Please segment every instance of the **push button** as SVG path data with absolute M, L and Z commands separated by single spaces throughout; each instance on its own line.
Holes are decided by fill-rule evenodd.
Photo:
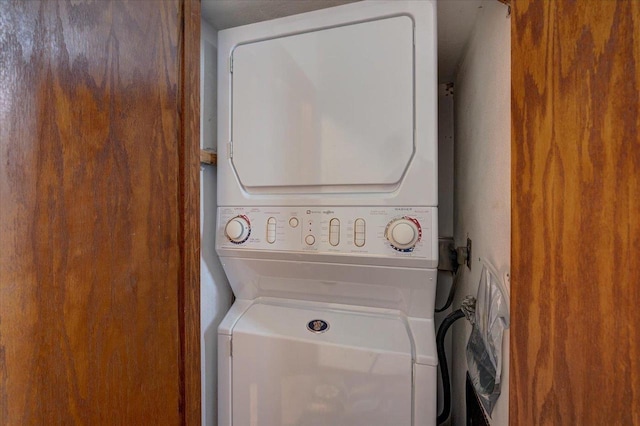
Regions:
M 354 244 L 358 247 L 364 247 L 366 240 L 366 223 L 364 219 L 360 218 L 355 220 L 354 227 Z
M 329 229 L 329 241 L 332 246 L 336 246 L 339 244 L 340 238 L 340 221 L 336 218 L 334 218 L 330 220 Z
M 267 229 L 266 238 L 268 243 L 273 244 L 276 240 L 276 226 L 277 222 L 275 218 L 274 217 L 270 217 L 267 221 Z
M 310 246 L 314 244 L 315 242 L 315 237 L 312 235 L 310 234 L 306 236 L 305 239 L 306 244 Z

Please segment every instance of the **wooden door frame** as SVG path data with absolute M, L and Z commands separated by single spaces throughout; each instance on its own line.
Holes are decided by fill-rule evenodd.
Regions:
M 200 175 L 199 171 L 200 141 L 200 37 L 201 15 L 200 0 L 182 0 L 180 10 L 182 27 L 179 57 L 180 63 L 180 111 L 181 119 L 179 141 L 180 168 L 179 187 L 180 225 L 179 236 L 181 263 L 178 300 L 180 348 L 180 390 L 181 400 L 179 404 L 183 425 L 200 425 L 201 418 L 200 287 Z
M 512 229 L 511 244 L 510 425 L 567 424 L 640 424 L 640 312 L 637 307 L 640 296 L 640 219 L 640 138 L 637 132 L 640 122 L 639 70 L 640 58 L 640 4 L 636 1 L 556 1 L 516 0 L 512 21 Z

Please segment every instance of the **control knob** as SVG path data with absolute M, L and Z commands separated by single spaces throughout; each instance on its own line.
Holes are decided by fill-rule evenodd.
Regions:
M 237 244 L 241 244 L 245 242 L 249 237 L 251 233 L 250 221 L 246 215 L 240 215 L 233 218 L 228 221 L 225 227 L 225 235 L 232 243 Z
M 411 252 L 420 240 L 422 232 L 419 222 L 413 218 L 406 216 L 402 218 L 393 220 L 387 225 L 385 232 L 385 236 L 395 250 L 403 252 Z

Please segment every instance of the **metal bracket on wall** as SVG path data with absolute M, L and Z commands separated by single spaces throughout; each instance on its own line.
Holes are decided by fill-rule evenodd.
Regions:
M 439 261 L 437 269 L 440 271 L 449 271 L 454 272 L 457 270 L 458 266 L 455 243 L 452 237 L 445 238 L 439 238 Z
M 458 266 L 466 264 L 466 266 L 471 270 L 472 248 L 472 242 L 470 238 L 467 238 L 467 242 L 466 246 L 457 247 L 455 250 L 455 253 Z
M 470 238 L 467 238 L 467 242 L 466 246 L 456 247 L 455 242 L 453 238 L 448 237 L 439 239 L 439 257 L 438 270 L 456 272 L 460 266 L 466 264 L 469 269 L 471 269 L 471 249 L 472 243 Z

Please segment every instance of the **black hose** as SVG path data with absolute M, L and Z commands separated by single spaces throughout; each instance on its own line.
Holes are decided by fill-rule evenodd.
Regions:
M 439 425 L 446 421 L 450 415 L 451 403 L 451 393 L 449 376 L 445 350 L 444 347 L 444 340 L 447 332 L 451 325 L 460 318 L 464 318 L 465 316 L 462 309 L 457 309 L 448 315 L 441 324 L 438 330 L 436 338 L 437 352 L 438 356 L 443 388 L 443 405 L 442 412 L 437 417 L 437 424 Z
M 455 294 L 457 285 L 459 270 L 452 272 L 452 282 L 448 296 L 446 301 L 443 307 L 434 309 L 437 314 L 444 311 L 450 307 L 453 301 Z

